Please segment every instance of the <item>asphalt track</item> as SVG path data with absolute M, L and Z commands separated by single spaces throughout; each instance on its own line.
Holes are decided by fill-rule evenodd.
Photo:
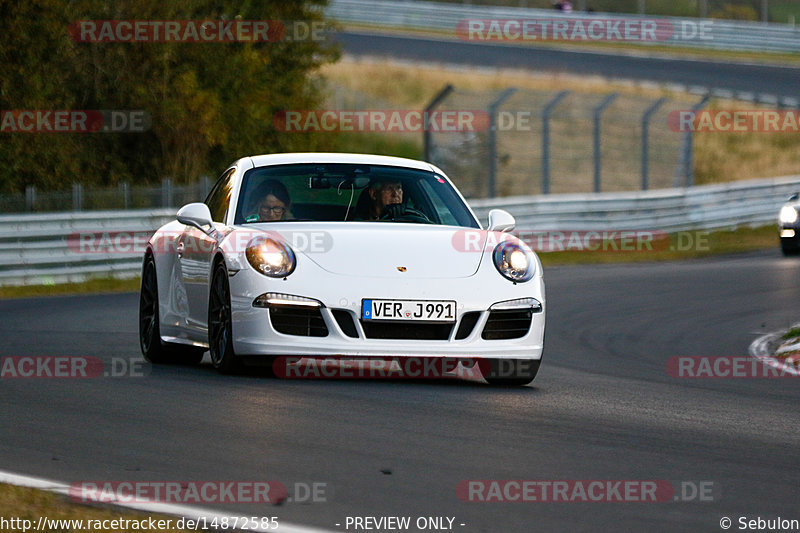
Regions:
M 499 390 L 478 382 L 285 381 L 259 376 L 219 376 L 209 367 L 149 367 L 144 377 L 80 379 L 0 379 L 0 469 L 64 481 L 279 480 L 291 489 L 295 482 L 326 482 L 326 502 L 270 506 L 246 504 L 215 507 L 335 530 L 349 516 L 455 516 L 455 532 L 592 531 L 718 531 L 721 517 L 730 517 L 737 528 L 739 516 L 799 519 L 800 433 L 796 417 L 800 386 L 796 379 L 680 379 L 668 376 L 665 365 L 670 356 L 745 356 L 750 343 L 758 334 L 788 326 L 798 318 L 800 260 L 783 258 L 775 251 L 689 262 L 608 266 L 572 266 L 546 269 L 548 315 L 545 363 L 532 387 Z M 59 297 L 0 301 L 0 355 L 83 355 L 104 359 L 138 357 L 136 294 Z M 455 491 L 460 480 L 667 480 L 678 489 L 682 482 L 713 482 L 713 501 L 597 503 L 472 503 L 459 500 Z
M 369 56 L 460 65 L 530 69 L 538 71 L 602 76 L 612 78 L 699 87 L 744 93 L 796 99 L 800 98 L 800 68 L 766 64 L 707 61 L 691 59 L 650 57 L 643 55 L 616 55 L 590 50 L 571 50 L 548 46 L 528 47 L 515 44 L 466 42 L 453 39 L 440 39 L 349 31 L 337 34 L 336 38 L 345 53 L 356 56 Z

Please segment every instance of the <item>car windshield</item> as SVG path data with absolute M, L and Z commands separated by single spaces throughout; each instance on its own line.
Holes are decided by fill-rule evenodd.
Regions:
M 293 164 L 253 168 L 244 174 L 234 223 L 239 224 L 263 222 L 318 221 L 356 221 L 403 222 L 473 227 L 479 227 L 461 198 L 447 180 L 432 172 L 399 167 L 356 164 Z

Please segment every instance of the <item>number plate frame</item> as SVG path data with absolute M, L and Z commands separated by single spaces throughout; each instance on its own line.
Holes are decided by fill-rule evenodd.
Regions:
M 361 312 L 361 319 L 373 322 L 405 322 L 428 323 L 456 323 L 457 302 L 453 300 L 412 300 L 390 299 L 362 299 Z M 441 314 L 437 305 L 443 305 Z M 379 309 L 377 318 L 375 311 Z

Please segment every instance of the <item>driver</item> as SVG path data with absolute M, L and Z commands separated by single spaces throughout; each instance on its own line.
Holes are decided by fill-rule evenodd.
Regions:
M 369 220 L 378 220 L 382 217 L 389 214 L 394 217 L 404 214 L 405 209 L 403 203 L 403 190 L 402 183 L 398 181 L 388 181 L 380 180 L 370 184 L 368 193 L 371 200 L 369 216 Z

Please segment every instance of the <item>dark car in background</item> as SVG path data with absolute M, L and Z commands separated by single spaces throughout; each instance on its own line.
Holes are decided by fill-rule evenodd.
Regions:
M 800 193 L 794 193 L 782 207 L 779 213 L 779 232 L 781 249 L 784 255 L 796 255 L 800 254 Z

